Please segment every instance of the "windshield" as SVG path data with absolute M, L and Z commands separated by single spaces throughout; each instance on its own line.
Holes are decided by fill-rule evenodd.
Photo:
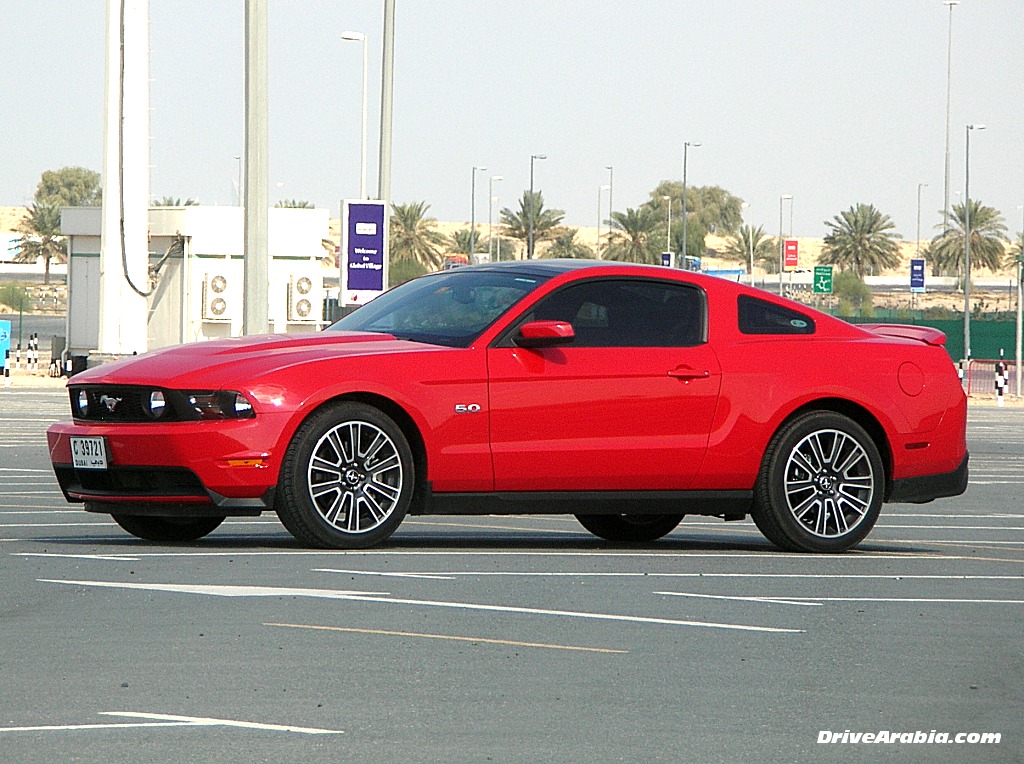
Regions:
M 330 326 L 327 331 L 337 330 L 387 333 L 406 340 L 456 347 L 467 347 L 499 317 L 548 278 L 540 275 L 460 268 L 419 278 L 394 288 Z

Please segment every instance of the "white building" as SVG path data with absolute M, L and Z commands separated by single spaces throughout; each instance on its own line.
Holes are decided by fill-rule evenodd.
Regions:
M 188 206 L 149 209 L 149 283 L 134 285 L 148 294 L 148 348 L 152 349 L 189 342 L 241 335 L 243 315 L 243 209 L 238 207 Z M 327 254 L 322 242 L 328 238 L 328 209 L 276 208 L 269 210 L 269 315 L 271 332 L 303 332 L 321 329 L 323 313 L 323 286 L 322 261 Z M 69 238 L 67 348 L 70 356 L 86 356 L 97 350 L 99 330 L 101 208 L 67 207 L 62 210 L 61 232 Z

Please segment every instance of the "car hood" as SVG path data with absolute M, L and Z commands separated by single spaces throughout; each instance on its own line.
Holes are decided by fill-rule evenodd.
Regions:
M 448 350 L 444 347 L 402 340 L 386 334 L 358 332 L 329 331 L 294 335 L 272 334 L 203 341 L 163 348 L 134 357 L 93 367 L 72 377 L 68 385 L 91 384 L 148 385 L 172 388 L 219 389 L 232 388 L 264 377 L 275 370 L 299 364 L 349 356 L 370 356 L 409 352 L 426 352 Z

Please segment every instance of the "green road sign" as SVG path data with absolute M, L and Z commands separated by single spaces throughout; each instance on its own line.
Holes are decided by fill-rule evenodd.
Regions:
M 831 294 L 833 291 L 833 267 L 829 265 L 825 266 L 815 266 L 813 278 L 813 293 L 818 294 Z

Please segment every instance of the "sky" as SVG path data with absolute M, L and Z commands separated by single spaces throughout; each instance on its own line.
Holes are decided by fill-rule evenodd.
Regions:
M 531 154 L 547 155 L 534 163 L 536 190 L 574 226 L 595 226 L 608 217 L 608 183 L 615 211 L 641 205 L 661 180 L 682 180 L 683 143 L 687 142 L 687 184 L 718 185 L 749 203 L 744 219 L 773 235 L 780 230 L 780 197 L 785 234 L 824 237 L 826 221 L 858 203 L 871 203 L 891 217 L 903 239 L 916 239 L 919 183 L 922 239 L 932 236 L 943 206 L 949 9 L 941 0 L 482 0 L 396 0 L 392 202 L 426 201 L 439 221 L 469 221 L 475 165 L 477 222 L 488 218 L 488 185 L 494 185 L 494 218 L 501 207 L 513 207 L 529 185 Z M 365 32 L 369 48 L 369 195 L 376 196 L 383 0 L 269 0 L 270 200 L 298 199 L 338 212 L 339 199 L 359 197 L 362 72 L 361 43 L 340 40 L 343 31 Z M 5 29 L 0 137 L 0 206 L 29 205 L 42 172 L 70 165 L 102 170 L 105 2 L 99 0 L 0 0 L 0 29 Z M 205 204 L 237 204 L 238 157 L 244 146 L 244 0 L 150 0 L 151 194 L 195 199 Z M 964 190 L 966 124 L 986 124 L 970 141 L 970 196 L 1001 211 L 1012 235 L 1021 229 L 1024 185 L 1024 4 L 1021 0 L 964 0 L 952 10 L 950 204 L 958 203 Z

